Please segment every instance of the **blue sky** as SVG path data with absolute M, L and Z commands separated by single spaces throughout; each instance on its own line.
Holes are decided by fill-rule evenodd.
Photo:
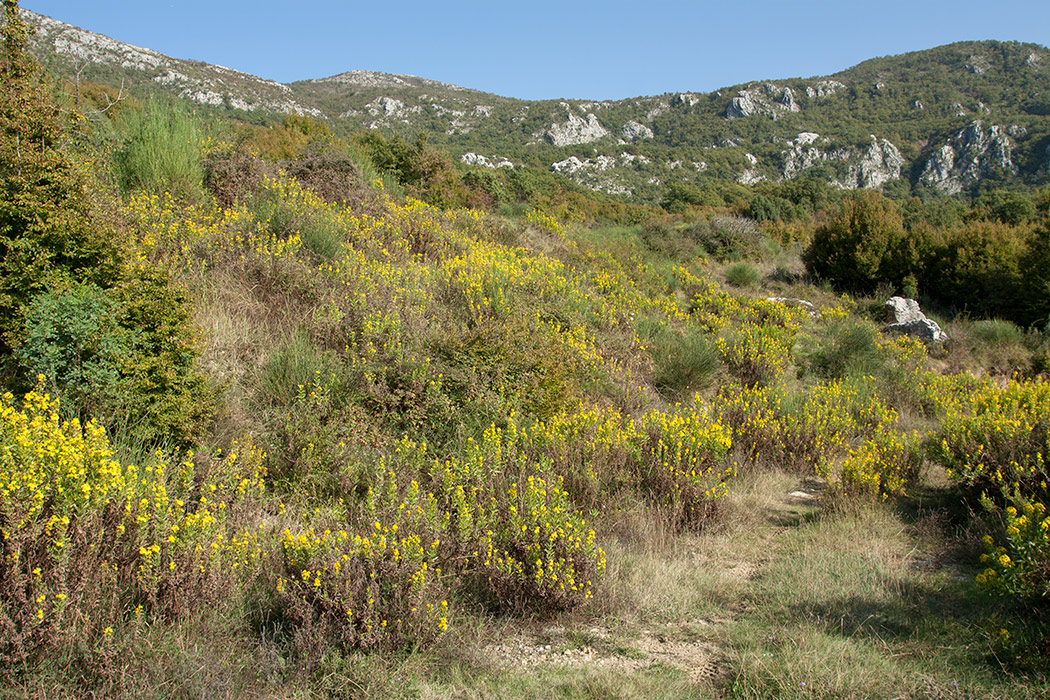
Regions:
M 420 2 L 410 0 L 356 2 L 273 0 L 23 0 L 22 6 L 72 24 L 172 56 L 218 64 L 282 82 L 322 77 L 354 69 L 410 74 L 522 99 L 572 98 L 611 99 L 685 91 L 709 91 L 747 81 L 822 75 L 845 69 L 865 59 L 917 50 L 961 40 L 984 39 L 1013 40 L 1050 45 L 1050 1 L 1046 0 L 921 0 L 776 2 L 772 0 L 723 0 L 719 2 L 672 2 L 657 0 L 589 2 L 526 0 Z

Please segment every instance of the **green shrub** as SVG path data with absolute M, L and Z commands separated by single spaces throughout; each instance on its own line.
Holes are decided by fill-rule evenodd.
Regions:
M 148 103 L 144 109 L 124 112 L 126 135 L 124 143 L 115 156 L 122 186 L 125 191 L 140 189 L 152 194 L 170 193 L 177 198 L 192 202 L 199 200 L 202 194 L 203 169 L 201 155 L 203 136 L 199 122 L 178 102 L 163 103 L 155 100 Z
M 108 294 L 94 285 L 82 285 L 65 292 L 49 292 L 39 297 L 27 310 L 25 339 L 16 356 L 29 376 L 44 375 L 53 391 L 62 398 L 67 414 L 101 421 L 118 430 L 122 443 L 155 444 L 169 442 L 185 446 L 202 433 L 211 412 L 212 397 L 196 362 L 199 353 L 198 338 L 185 292 L 174 286 L 162 271 L 142 267 Z
M 0 26 L 4 46 L 0 75 L 0 162 L 4 171 L 0 187 L 0 353 L 7 354 L 19 341 L 25 310 L 35 297 L 51 288 L 58 289 L 84 282 L 107 288 L 120 278 L 120 240 L 113 230 L 93 218 L 89 192 L 83 169 L 71 159 L 66 144 L 71 130 L 70 115 L 51 99 L 55 89 L 27 49 L 30 28 L 22 19 L 16 3 L 5 3 L 5 20 Z
M 727 283 L 736 287 L 752 287 L 757 286 L 760 278 L 758 270 L 753 266 L 745 262 L 740 262 L 729 266 L 726 270 L 725 273 Z
M 129 352 L 129 340 L 117 323 L 115 302 L 95 285 L 82 285 L 64 293 L 50 291 L 36 298 L 26 311 L 25 334 L 16 356 L 29 377 L 43 375 L 67 412 L 72 414 L 100 418 L 115 407 L 117 385 L 121 378 L 121 367 Z
M 901 216 L 894 205 L 877 192 L 866 190 L 844 201 L 838 214 L 816 229 L 812 241 L 803 254 L 803 260 L 810 273 L 833 282 L 838 286 L 864 292 L 872 292 L 880 282 L 888 282 L 899 287 L 906 276 L 912 273 L 917 263 L 905 232 Z
M 851 376 L 876 375 L 887 361 L 880 349 L 881 334 L 872 323 L 849 318 L 820 325 L 803 336 L 795 349 L 804 370 L 824 380 L 842 379 Z

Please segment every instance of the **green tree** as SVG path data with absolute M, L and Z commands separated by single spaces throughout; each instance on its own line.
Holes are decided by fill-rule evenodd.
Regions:
M 809 271 L 819 277 L 830 280 L 841 287 L 869 293 L 882 281 L 900 286 L 909 275 L 913 275 L 917 264 L 917 253 L 905 234 L 902 217 L 893 203 L 876 191 L 865 190 L 844 201 L 838 215 L 816 229 L 811 243 L 804 253 L 803 259 Z
M 31 29 L 21 18 L 17 0 L 3 0 L 6 20 L 0 29 L 4 49 L 0 61 L 0 250 L 0 353 L 8 354 L 22 325 L 23 311 L 32 300 L 48 288 L 86 282 L 109 285 L 117 273 L 119 256 L 111 237 L 92 221 L 84 174 L 61 147 L 71 121 L 52 98 L 52 85 L 26 48 Z

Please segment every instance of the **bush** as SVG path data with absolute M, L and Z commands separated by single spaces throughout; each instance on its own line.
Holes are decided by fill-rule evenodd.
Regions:
M 922 461 L 922 443 L 918 433 L 906 434 L 894 428 L 878 429 L 856 449 L 850 451 L 842 463 L 838 476 L 838 487 L 847 494 L 862 494 L 885 498 L 904 495 L 907 488 L 917 479 Z
M 61 422 L 57 403 L 38 389 L 26 394 L 23 409 L 16 408 L 10 393 L 0 398 L 0 520 L 4 554 L 0 561 L 0 663 L 21 663 L 55 644 L 75 645 L 107 639 L 115 627 L 135 623 L 141 615 L 186 616 L 221 601 L 236 603 L 238 590 L 257 567 L 259 554 L 256 533 L 236 528 L 247 507 L 263 491 L 261 456 L 250 442 L 234 446 L 224 459 L 211 460 L 186 453 L 172 465 L 161 459 L 140 467 L 115 461 L 105 431 L 93 423 Z
M 344 651 L 353 649 L 376 650 L 423 647 L 441 635 L 448 627 L 448 606 L 438 569 L 434 566 L 437 542 L 425 542 L 416 534 L 406 532 L 396 524 L 386 525 L 377 520 L 364 534 L 351 534 L 345 530 L 317 532 L 311 529 L 296 535 L 286 530 L 282 540 L 283 571 L 276 583 L 277 599 L 285 617 L 294 624 L 293 640 L 299 651 L 318 660 L 330 647 Z
M 942 464 L 973 498 L 986 494 L 1001 501 L 1017 492 L 1020 496 L 1045 501 L 1049 495 L 1047 484 L 1050 479 L 1050 406 L 1050 382 L 1011 380 L 1004 389 L 991 385 L 986 385 L 971 393 L 948 411 L 940 430 L 931 441 L 931 458 Z
M 65 292 L 51 291 L 41 296 L 26 310 L 26 336 L 16 355 L 29 376 L 46 375 L 49 386 L 61 398 L 67 414 L 105 421 L 122 429 L 122 439 L 150 444 L 166 441 L 185 446 L 202 433 L 212 409 L 212 397 L 195 361 L 199 355 L 198 342 L 185 292 L 172 285 L 165 274 L 155 269 L 141 268 L 108 294 L 94 285 L 82 285 Z
M 752 287 L 757 286 L 760 278 L 758 270 L 753 266 L 745 262 L 739 262 L 728 267 L 725 272 L 726 280 L 728 284 L 737 287 Z
M 63 145 L 70 131 L 71 119 L 51 98 L 55 90 L 27 49 L 29 29 L 15 3 L 5 3 L 6 15 L 0 29 L 4 43 L 0 74 L 0 160 L 4 171 L 0 187 L 0 353 L 5 354 L 19 342 L 25 309 L 38 295 L 50 288 L 63 288 L 82 282 L 109 288 L 120 276 L 120 253 L 118 236 L 92 217 L 91 199 L 81 167 L 72 161 Z
M 812 241 L 803 254 L 803 260 L 810 273 L 846 288 L 862 292 L 872 292 L 880 282 L 889 282 L 899 287 L 907 275 L 912 273 L 917 263 L 909 246 L 902 219 L 894 205 L 877 192 L 866 190 L 844 201 L 838 215 L 816 229 Z
M 129 355 L 129 340 L 117 323 L 115 302 L 95 285 L 82 285 L 64 293 L 50 291 L 38 297 L 26 310 L 25 335 L 16 355 L 29 376 L 44 375 L 67 412 L 76 415 L 100 418 L 115 409 L 122 364 Z
M 124 143 L 115 156 L 122 186 L 125 191 L 140 189 L 152 194 L 170 193 L 177 198 L 192 202 L 198 201 L 202 194 L 203 169 L 201 155 L 203 136 L 197 120 L 178 102 L 163 103 L 153 100 L 142 110 L 128 111 L 124 113 L 127 134 Z

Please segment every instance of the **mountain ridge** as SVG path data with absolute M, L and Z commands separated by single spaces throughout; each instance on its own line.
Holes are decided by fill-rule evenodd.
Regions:
M 52 71 L 144 91 L 167 91 L 207 108 L 223 110 L 238 118 L 266 124 L 292 113 L 328 120 L 338 132 L 377 128 L 411 137 L 423 134 L 472 167 L 540 166 L 607 195 L 645 202 L 659 201 L 672 181 L 701 186 L 709 180 L 751 185 L 812 176 L 848 189 L 876 186 L 897 194 L 972 194 L 989 184 L 1039 186 L 1050 181 L 1050 49 L 1033 43 L 966 40 L 925 50 L 873 58 L 831 75 L 744 83 L 709 92 L 684 92 L 610 100 L 519 100 L 425 78 L 357 70 L 283 84 L 224 67 L 175 58 L 105 37 L 35 13 L 23 11 L 38 30 L 33 48 Z

